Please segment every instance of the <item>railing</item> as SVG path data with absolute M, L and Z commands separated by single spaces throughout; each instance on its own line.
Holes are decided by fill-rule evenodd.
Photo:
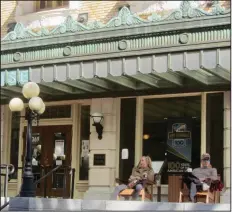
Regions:
M 4 193 L 5 201 L 6 201 L 8 194 L 7 196 L 8 189 L 9 175 L 13 174 L 15 169 L 13 165 L 11 164 L 1 164 L 0 168 L 1 170 L 1 176 L 4 176 Z M 5 170 L 5 173 L 2 173 L 2 169 Z
M 34 184 L 36 187 L 43 179 L 44 181 L 44 186 L 43 193 L 43 197 L 48 197 L 47 194 L 47 178 L 53 174 L 55 173 L 56 176 L 56 171 L 60 169 L 64 169 L 64 175 L 63 182 L 64 180 L 63 186 L 64 184 L 63 191 L 65 191 L 66 190 L 66 186 L 67 186 L 66 182 L 67 178 L 67 171 L 70 171 L 71 177 L 71 187 L 69 196 L 72 200 L 74 196 L 74 191 L 75 173 L 75 169 L 68 166 L 59 165 L 52 169 L 50 168 L 52 167 L 44 167 L 40 166 L 40 170 L 41 169 L 43 174 L 44 174 L 41 178 L 35 181 Z M 9 201 L 2 205 L 0 211 L 4 209 L 4 208 L 8 206 L 10 201 Z M 8 187 L 6 186 L 7 188 L 4 188 L 5 200 L 7 200 L 7 192 Z M 9 175 L 9 173 L 11 174 L 15 171 L 14 170 L 10 172 L 9 171 L 7 177 L 4 178 L 7 179 L 7 183 L 8 183 Z M 19 169 L 23 169 L 22 167 L 18 167 L 17 170 Z M 63 198 L 65 197 L 65 193 L 63 192 Z M 16 196 L 14 197 L 19 197 L 19 194 Z M 35 176 L 38 173 L 34 173 Z M 1 176 L 3 175 L 1 172 Z M 5 173 L 4 177 L 6 175 Z M 2 169 L 2 164 L 1 167 Z M 9 165 L 8 166 L 9 168 Z

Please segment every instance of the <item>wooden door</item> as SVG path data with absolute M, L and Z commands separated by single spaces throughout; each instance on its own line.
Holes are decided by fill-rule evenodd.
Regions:
M 33 157 L 37 159 L 37 163 L 35 163 L 35 159 L 33 165 L 33 171 L 36 181 L 57 166 L 57 162 L 62 162 L 62 166 L 50 176 L 43 180 L 37 185 L 36 192 L 37 196 L 60 197 L 66 197 L 66 198 L 70 196 L 70 183 L 71 181 L 69 172 L 71 167 L 71 151 L 72 129 L 72 125 L 67 125 L 63 126 L 45 126 L 33 127 L 32 130 Z M 53 155 L 55 151 L 55 146 L 59 144 L 63 144 L 63 152 L 65 155 L 65 160 L 59 161 L 54 160 Z M 25 148 L 25 141 L 24 143 L 24 150 Z M 39 145 L 41 145 L 41 151 L 39 146 Z M 26 133 L 26 127 L 25 130 Z M 23 137 L 26 138 L 26 136 Z

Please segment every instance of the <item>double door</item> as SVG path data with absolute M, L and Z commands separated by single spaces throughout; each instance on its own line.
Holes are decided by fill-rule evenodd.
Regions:
M 63 125 L 61 126 L 36 126 L 32 128 L 32 164 L 33 168 L 34 180 L 36 181 L 54 169 L 58 166 L 61 166 L 50 175 L 42 180 L 41 182 L 36 185 L 36 196 L 60 197 L 64 197 L 66 198 L 70 197 L 71 169 L 71 152 L 72 130 L 72 125 Z M 26 126 L 24 132 L 24 149 L 25 151 L 26 132 Z M 25 156 L 25 152 L 23 154 L 23 159 Z

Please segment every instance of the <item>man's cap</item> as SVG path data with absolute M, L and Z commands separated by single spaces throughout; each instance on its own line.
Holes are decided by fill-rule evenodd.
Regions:
M 209 160 L 210 158 L 210 154 L 206 153 L 204 153 L 203 155 L 202 153 L 201 160 Z

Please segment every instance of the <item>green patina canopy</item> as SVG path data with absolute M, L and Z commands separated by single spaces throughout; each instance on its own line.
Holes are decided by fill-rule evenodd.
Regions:
M 2 104 L 7 103 L 11 97 L 21 96 L 21 87 L 28 81 L 38 82 L 41 89 L 42 97 L 46 100 L 89 98 L 104 96 L 109 96 L 151 94 L 165 92 L 177 92 L 202 90 L 229 89 L 230 85 L 230 12 L 220 7 L 219 2 L 215 0 L 211 12 L 207 12 L 201 9 L 192 7 L 190 1 L 183 1 L 178 9 L 165 16 L 161 17 L 154 13 L 145 20 L 134 14 L 126 7 L 122 8 L 118 15 L 105 24 L 98 22 L 91 23 L 84 25 L 76 21 L 70 16 L 60 25 L 49 31 L 45 28 L 36 33 L 19 23 L 15 27 L 14 31 L 7 34 L 1 41 L 2 45 L 1 56 L 1 96 Z

